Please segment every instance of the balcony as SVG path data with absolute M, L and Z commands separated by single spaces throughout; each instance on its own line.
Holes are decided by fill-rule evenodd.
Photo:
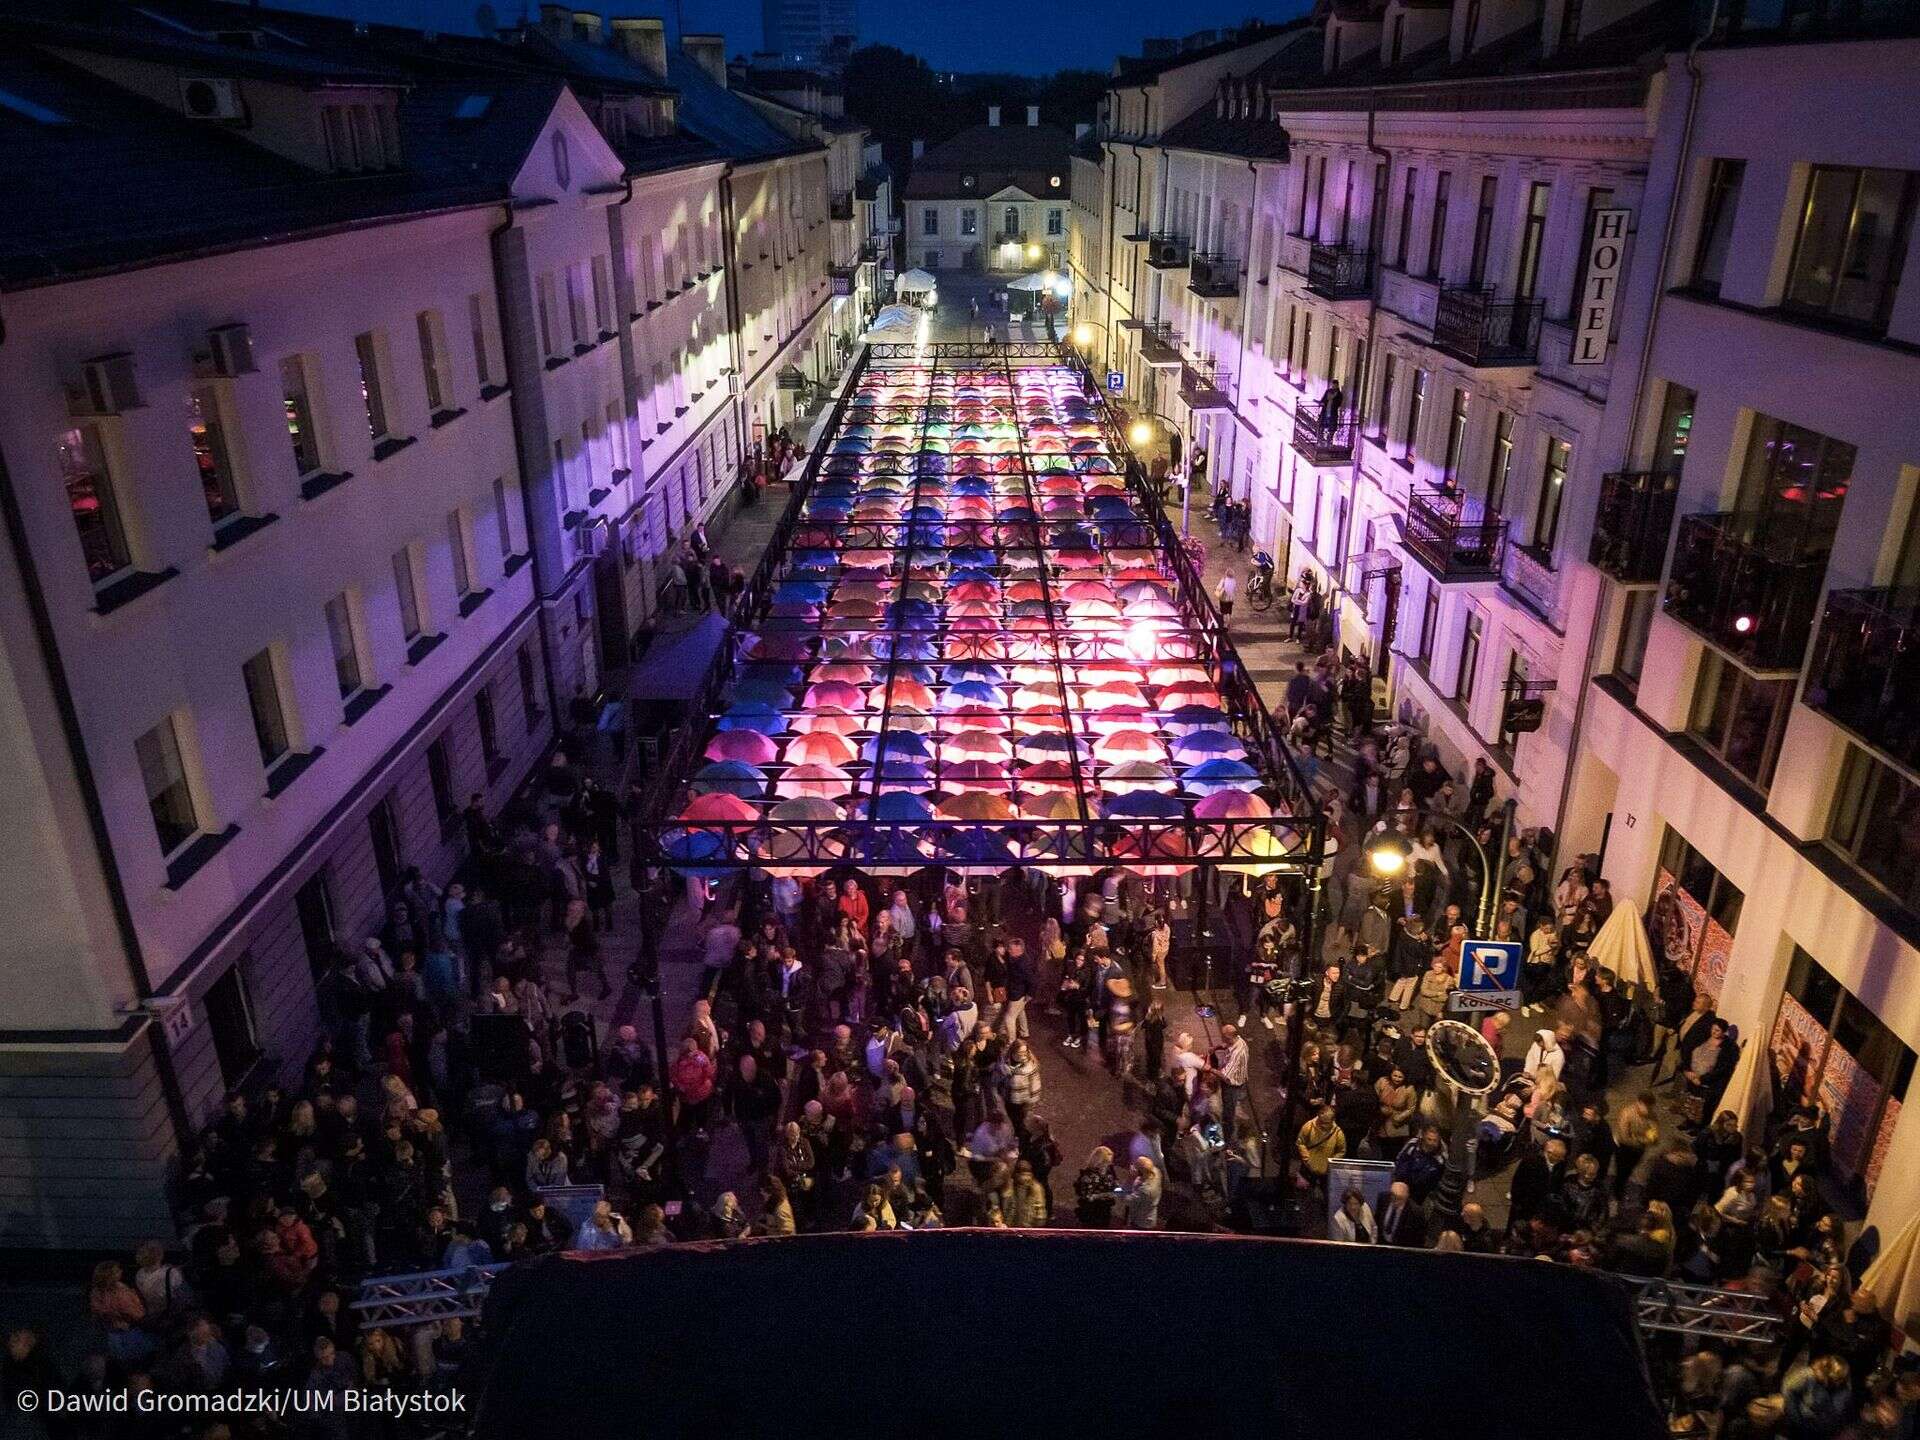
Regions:
M 1140 332 L 1140 354 L 1144 363 L 1153 368 L 1178 368 L 1184 364 L 1180 351 L 1180 336 L 1167 321 L 1145 325 Z
M 1011 246 L 1024 247 L 1028 242 L 1029 237 L 1025 231 L 1001 231 L 995 237 L 995 244 L 1002 246 Z
M 1501 586 L 1558 633 L 1565 630 L 1565 614 L 1562 603 L 1563 589 L 1560 576 L 1553 567 L 1551 557 L 1527 546 L 1511 543 L 1505 547 L 1501 562 Z
M 1310 270 L 1312 243 L 1302 236 L 1282 234 L 1279 238 L 1276 256 L 1277 264 L 1282 268 L 1297 275 L 1306 275 Z
M 836 192 L 830 197 L 829 208 L 829 218 L 836 221 L 851 221 L 854 217 L 854 198 L 851 192 Z
M 1331 301 L 1370 299 L 1372 287 L 1372 256 L 1368 251 L 1347 247 L 1314 244 L 1310 250 L 1307 273 L 1309 292 Z
M 1537 360 L 1543 303 L 1530 300 L 1498 301 L 1488 288 L 1454 287 L 1440 290 L 1433 327 L 1433 343 L 1466 363 L 1482 367 L 1532 365 Z
M 1181 398 L 1193 411 L 1231 409 L 1230 390 L 1232 378 L 1209 359 L 1187 363 L 1183 369 L 1181 384 Z
M 1506 526 L 1504 518 L 1485 518 L 1477 502 L 1447 491 L 1415 486 L 1410 490 L 1403 546 L 1442 582 L 1490 581 L 1500 576 Z
M 1618 581 L 1629 584 L 1659 582 L 1671 534 L 1679 476 L 1640 472 L 1617 472 L 1604 476 L 1589 556 L 1591 563 Z
M 1357 425 L 1356 417 L 1352 411 L 1338 417 L 1330 427 L 1322 427 L 1317 409 L 1300 405 L 1294 412 L 1292 445 L 1311 465 L 1328 466 L 1347 463 L 1352 459 Z
M 1149 235 L 1147 260 L 1150 267 L 1158 269 L 1177 269 L 1187 267 L 1191 258 L 1191 240 L 1176 235 L 1160 232 Z
M 1814 622 L 1828 555 L 1788 536 L 1763 535 L 1760 515 L 1728 512 L 1688 515 L 1680 520 L 1664 611 L 1754 671 L 1798 672 Z
M 1240 267 L 1237 259 L 1217 254 L 1196 254 L 1191 257 L 1188 286 L 1196 295 L 1215 298 L 1234 298 L 1240 294 Z
M 1829 592 L 1803 695 L 1806 705 L 1859 737 L 1879 752 L 1909 770 L 1920 770 L 1920 711 L 1913 703 L 1920 691 L 1920 590 L 1877 588 Z

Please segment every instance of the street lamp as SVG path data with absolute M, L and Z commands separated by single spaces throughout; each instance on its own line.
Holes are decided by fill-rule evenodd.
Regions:
M 1031 243 L 1026 246 L 1025 256 L 1028 261 L 1036 262 L 1042 258 L 1042 248 L 1037 244 Z
M 1460 821 L 1438 812 L 1428 812 L 1426 822 L 1456 830 L 1468 840 L 1479 859 L 1483 890 L 1476 916 L 1477 938 L 1490 938 L 1498 904 L 1497 895 L 1503 880 L 1504 863 L 1517 802 L 1510 798 L 1504 805 L 1499 852 L 1500 870 L 1494 870 L 1484 847 L 1470 828 Z M 1366 856 L 1371 872 L 1384 880 L 1395 880 L 1405 871 L 1411 852 L 1411 842 L 1397 830 L 1389 828 L 1378 832 L 1366 841 Z M 1418 813 L 1410 807 L 1393 812 L 1396 816 L 1415 817 Z

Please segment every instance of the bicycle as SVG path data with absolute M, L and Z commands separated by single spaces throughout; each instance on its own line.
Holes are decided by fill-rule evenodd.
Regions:
M 1246 587 L 1247 602 L 1250 609 L 1263 612 L 1269 610 L 1275 602 L 1275 575 L 1271 558 L 1265 551 L 1257 552 Z

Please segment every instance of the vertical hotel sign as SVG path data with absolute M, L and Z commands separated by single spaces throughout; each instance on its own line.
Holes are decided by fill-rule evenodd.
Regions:
M 1592 365 L 1605 363 L 1614 307 L 1621 276 L 1630 211 L 1625 209 L 1603 209 L 1595 211 L 1584 273 L 1585 277 L 1569 359 L 1573 365 Z

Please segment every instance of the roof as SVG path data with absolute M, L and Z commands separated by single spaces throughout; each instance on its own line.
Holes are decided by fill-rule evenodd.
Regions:
M 1667 1432 L 1649 1385 L 1624 1290 L 1597 1273 L 1520 1259 L 1249 1237 L 1037 1229 L 826 1234 L 547 1258 L 510 1268 L 491 1287 L 478 1351 L 462 1369 L 480 1440 L 562 1433 L 570 1440 L 628 1440 L 640 1415 L 649 1434 L 754 1437 L 845 1434 L 850 1413 L 884 1418 L 887 1429 L 933 1440 L 997 1433 L 982 1404 L 1012 1401 L 1021 1434 L 1070 1437 L 1265 1434 L 1292 1440 L 1329 1433 L 1379 1437 L 1474 1435 L 1488 1430 L 1488 1406 L 1555 1440 L 1653 1440 Z M 989 1389 L 955 1366 L 954 1337 L 994 1336 Z M 1193 1296 L 1197 1319 L 1156 1312 L 1155 1296 Z
M 557 78 L 500 76 L 482 88 L 470 81 L 421 83 L 405 93 L 398 110 L 407 169 L 377 175 L 319 175 L 222 129 L 199 124 L 29 47 L 0 43 L 0 87 L 62 117 L 66 123 L 40 123 L 0 106 L 0 185 L 12 200 L 0 218 L 0 285 L 24 286 L 215 249 L 264 243 L 338 226 L 500 201 L 562 91 Z M 453 119 L 461 100 L 479 90 L 492 100 L 478 120 Z M 184 204 L 182 197 L 218 198 L 218 204 Z
M 1269 108 L 1285 111 L 1374 109 L 1389 110 L 1490 110 L 1639 105 L 1644 99 L 1648 81 L 1664 52 L 1684 46 L 1690 35 L 1690 13 L 1685 0 L 1657 0 L 1551 55 L 1544 50 L 1539 25 L 1527 24 L 1455 63 L 1444 37 L 1388 68 L 1373 50 L 1328 76 L 1315 67 L 1276 86 L 1270 92 Z
M 713 80 L 701 66 L 676 49 L 668 52 L 668 80 L 680 94 L 679 123 L 683 128 L 735 160 L 760 160 L 820 150 L 820 145 L 798 139 L 783 130 L 745 98 Z
M 1258 160 L 1285 161 L 1289 152 L 1289 137 L 1284 127 L 1262 103 L 1245 113 L 1230 109 L 1222 115 L 1215 98 L 1210 98 L 1162 134 L 1160 143 L 1163 148 L 1214 153 Z M 1245 78 L 1222 81 L 1225 88 L 1263 93 L 1319 73 L 1323 51 L 1321 32 L 1316 26 L 1296 30 L 1293 39 Z
M 1037 125 L 976 125 L 963 130 L 914 161 L 905 192 L 906 198 L 959 198 L 991 195 L 1010 184 L 1039 197 L 1064 189 L 1072 135 L 1060 127 L 1044 123 Z M 1049 183 L 1056 176 L 1061 178 L 1060 188 Z M 964 184 L 968 175 L 975 177 L 973 186 Z
M 1232 35 L 1210 44 L 1161 56 L 1120 57 L 1114 64 L 1113 78 L 1123 83 L 1135 85 L 1149 82 L 1168 72 L 1198 61 L 1209 59 L 1270 38 L 1286 26 L 1255 22 Z

